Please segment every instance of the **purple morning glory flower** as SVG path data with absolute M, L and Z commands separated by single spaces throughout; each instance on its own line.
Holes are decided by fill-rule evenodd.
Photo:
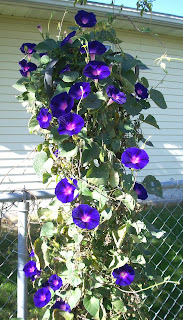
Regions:
M 58 73 L 60 74 L 65 72 L 66 71 L 70 71 L 70 64 L 68 64 Z
M 27 60 L 23 59 L 19 62 L 19 64 L 21 68 L 21 70 L 19 70 L 21 74 L 21 75 L 25 77 L 30 76 L 30 72 L 33 71 L 34 71 L 38 68 L 37 67 L 34 63 L 30 62 L 27 62 Z
M 110 74 L 110 70 L 108 66 L 103 62 L 99 61 L 91 61 L 85 66 L 84 71 L 84 75 L 87 77 L 94 79 L 103 79 L 107 78 Z
M 65 38 L 62 42 L 61 40 L 60 47 L 61 47 L 65 45 L 66 43 L 71 42 L 72 43 L 70 39 L 74 36 L 75 36 L 76 32 L 76 31 L 72 31 L 74 32 L 69 33 Z
M 148 92 L 147 88 L 142 85 L 141 83 L 137 83 L 136 85 L 135 83 L 135 91 L 139 98 L 140 97 L 141 99 L 145 99 L 148 98 Z
M 113 270 L 112 274 L 115 279 L 116 277 L 116 279 L 115 283 L 121 286 L 126 286 L 130 285 L 133 281 L 135 276 L 135 272 L 133 268 L 130 265 L 126 264 L 125 265 L 119 268 Z
M 49 285 L 51 288 L 52 289 L 55 291 L 59 289 L 62 285 L 62 283 L 63 285 L 62 280 L 58 275 L 55 274 L 51 276 L 50 277 L 48 280 Z
M 43 283 L 42 282 L 42 287 L 49 289 L 50 289 L 50 286 L 48 280 L 46 281 Z
M 127 167 L 135 169 L 141 169 L 145 167 L 148 163 L 149 161 L 149 157 L 147 153 L 143 150 L 136 147 L 132 147 L 127 149 L 123 152 L 123 153 L 121 157 L 121 162 Z
M 34 257 L 35 255 L 33 248 L 31 252 L 29 255 L 29 257 Z
M 90 230 L 96 228 L 99 224 L 100 220 L 100 216 L 98 211 L 94 208 L 93 208 L 86 204 L 82 204 L 77 207 L 73 209 L 72 214 L 73 222 L 79 227 L 83 229 L 87 229 Z
M 31 280 L 34 281 L 36 280 L 34 279 L 38 279 L 36 278 L 40 277 L 41 273 L 41 270 L 37 270 L 36 273 L 36 275 L 31 276 Z
M 90 83 L 84 82 L 80 82 L 73 84 L 69 91 L 69 93 L 73 98 L 74 99 L 78 100 L 82 98 L 86 98 L 90 92 L 91 91 L 90 87 Z
M 59 200 L 63 203 L 67 203 L 72 201 L 75 200 L 78 195 L 77 184 L 77 180 L 75 179 L 71 179 L 73 182 L 73 184 L 69 183 L 66 177 L 60 181 L 58 183 L 55 189 L 55 194 L 58 199 Z
M 25 54 L 29 54 L 29 55 L 37 51 L 35 50 L 34 49 L 36 45 L 35 43 L 23 43 L 21 47 L 20 46 L 20 51 Z
M 69 135 L 71 136 L 79 133 L 84 126 L 85 123 L 83 119 L 80 115 L 73 113 L 69 113 L 68 115 L 59 118 L 59 126 L 58 131 L 60 135 Z
M 74 105 L 74 100 L 72 97 L 72 96 L 65 92 L 63 92 L 55 96 L 51 99 L 50 106 L 52 111 L 52 115 L 57 118 L 58 118 L 67 114 L 70 112 Z
M 112 103 L 113 101 L 119 104 L 123 104 L 125 103 L 127 99 L 125 94 L 124 93 L 119 91 L 119 89 L 112 85 L 111 85 L 107 87 L 106 92 L 109 97 L 110 97 L 110 101 L 109 99 L 108 105 Z
M 56 301 L 56 302 L 52 307 L 52 309 L 61 309 L 62 311 L 71 312 L 71 309 L 68 303 L 66 303 L 62 300 L 60 300 Z
M 37 119 L 41 128 L 45 129 L 49 127 L 50 126 L 50 122 L 52 118 L 52 116 L 49 111 L 49 110 L 45 108 L 41 108 L 41 109 L 37 117 Z
M 146 190 L 144 186 L 143 185 L 136 182 L 135 183 L 133 190 L 137 193 L 138 199 L 144 200 L 147 199 L 148 195 Z
M 34 295 L 34 302 L 35 306 L 39 308 L 43 307 L 50 301 L 51 297 L 51 293 L 48 289 L 43 287 L 44 288 L 38 289 L 38 290 Z
M 34 261 L 28 261 L 30 262 L 26 263 L 23 269 L 24 272 L 26 277 L 31 277 L 36 275 L 38 270 L 37 271 L 36 262 Z
M 91 12 L 92 13 L 87 12 L 83 10 L 80 10 L 75 16 L 76 23 L 80 26 L 83 27 L 87 28 L 85 27 L 89 27 L 88 28 L 95 26 L 95 25 L 97 22 L 95 14 Z
M 90 54 L 92 60 L 96 59 L 95 58 L 95 54 L 100 55 L 106 52 L 107 48 L 101 43 L 97 41 L 90 41 L 92 42 L 88 42 L 88 50 Z M 86 49 L 82 46 L 80 47 L 80 51 L 82 54 L 86 53 Z

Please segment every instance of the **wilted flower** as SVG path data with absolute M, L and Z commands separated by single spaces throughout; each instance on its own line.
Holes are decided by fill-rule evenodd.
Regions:
M 42 27 L 43 26 L 39 25 L 37 27 L 41 34 L 43 32 Z
M 76 23 L 82 27 L 86 27 L 90 28 L 88 27 L 93 27 L 97 22 L 95 14 L 91 12 L 92 13 L 87 12 L 83 10 L 82 10 L 78 11 L 78 12 L 75 17 Z
M 106 52 L 107 50 L 107 48 L 103 44 L 98 41 L 90 41 L 92 42 L 88 42 L 88 52 L 90 53 L 91 59 L 92 60 L 96 59 L 95 58 L 95 54 L 100 55 Z M 82 54 L 86 53 L 86 48 L 85 50 L 84 46 L 82 46 L 80 47 L 80 51 Z
M 60 74 L 65 72 L 66 71 L 70 71 L 70 64 L 68 64 L 58 73 Z
M 48 289 L 43 287 L 44 288 L 38 289 L 38 290 L 34 295 L 34 302 L 35 306 L 39 308 L 43 307 L 50 301 L 51 297 L 51 293 Z
M 30 62 L 27 62 L 27 60 L 23 59 L 19 62 L 19 64 L 21 68 L 21 70 L 19 70 L 21 74 L 21 75 L 25 77 L 30 76 L 30 72 L 33 71 L 34 71 L 38 68 L 37 67 L 34 63 Z
M 142 85 L 141 83 L 137 83 L 136 85 L 135 83 L 135 91 L 139 98 L 140 97 L 141 99 L 145 99 L 148 98 L 148 92 L 147 88 Z
M 91 61 L 85 66 L 84 71 L 84 75 L 87 77 L 94 79 L 102 79 L 107 78 L 110 74 L 110 70 L 108 66 L 103 62 L 99 61 Z
M 76 83 L 70 88 L 69 93 L 74 99 L 78 100 L 82 98 L 86 98 L 90 92 L 91 91 L 90 87 L 90 83 L 84 82 L 79 82 L 77 83 Z
M 86 204 L 82 204 L 77 207 L 73 209 L 72 213 L 72 217 L 75 224 L 79 227 L 83 229 L 87 229 L 90 230 L 96 228 L 99 224 L 100 220 L 100 216 L 98 211 L 94 208 L 93 208 Z
M 58 131 L 60 135 L 66 135 L 66 134 L 71 136 L 79 133 L 83 127 L 84 127 L 85 123 L 83 119 L 80 115 L 73 113 L 69 113 L 68 115 L 59 118 L 59 126 Z
M 77 180 L 75 179 L 71 179 L 73 182 L 73 184 L 69 183 L 66 177 L 60 181 L 58 183 L 55 189 L 55 194 L 58 199 L 59 200 L 63 203 L 67 203 L 72 201 L 75 200 L 78 195 L 77 184 Z
M 52 115 L 57 118 L 58 118 L 65 115 L 69 113 L 74 105 L 74 100 L 72 97 L 72 96 L 65 92 L 63 92 L 55 96 L 51 99 L 50 106 L 52 111 Z
M 21 47 L 20 46 L 20 51 L 25 54 L 31 54 L 35 52 L 37 51 L 33 49 L 37 46 L 36 45 L 35 43 L 23 43 Z
M 146 190 L 144 186 L 143 185 L 136 182 L 135 183 L 133 190 L 137 193 L 138 199 L 144 200 L 147 199 L 148 195 Z
M 23 269 L 24 272 L 26 277 L 31 277 L 36 275 L 38 270 L 36 266 L 36 262 L 34 261 L 28 261 L 30 262 L 26 263 Z
M 127 167 L 135 169 L 141 169 L 143 168 L 148 164 L 149 160 L 148 154 L 143 150 L 136 147 L 133 147 L 126 149 L 123 153 L 121 157 L 121 162 Z
M 42 287 L 49 289 L 50 289 L 50 284 L 49 286 L 48 280 L 46 281 L 43 283 L 42 282 Z
M 108 103 L 108 105 L 112 103 L 113 101 L 119 104 L 123 104 L 125 103 L 127 99 L 125 94 L 119 90 L 119 89 L 112 85 L 111 85 L 107 87 L 106 91 L 107 95 L 111 98 L 110 99 Z
M 72 31 L 74 32 L 69 33 L 65 38 L 62 42 L 61 40 L 60 47 L 61 47 L 65 45 L 66 43 L 71 42 L 72 44 L 72 41 L 70 40 L 74 35 L 75 37 L 76 31 Z
M 55 274 L 49 277 L 51 278 L 48 279 L 48 283 L 52 290 L 53 289 L 55 291 L 59 289 L 62 285 L 62 283 L 63 285 L 62 280 L 58 275 Z
M 71 312 L 71 309 L 68 303 L 66 303 L 62 300 L 60 300 L 56 301 L 56 302 L 52 307 L 52 309 L 61 309 L 62 311 Z
M 125 265 L 119 268 L 113 270 L 112 274 L 115 279 L 116 277 L 116 279 L 115 283 L 121 286 L 126 286 L 130 285 L 133 281 L 135 276 L 135 272 L 133 268 L 130 265 L 126 264 Z
M 45 129 L 49 127 L 50 126 L 50 122 L 52 118 L 52 116 L 49 111 L 49 110 L 45 108 L 41 108 L 41 109 L 37 117 L 37 119 L 41 128 Z
M 36 278 L 40 277 L 41 273 L 41 270 L 37 270 L 36 273 L 36 275 L 31 276 L 31 280 L 34 281 L 36 280 L 34 279 L 38 279 Z

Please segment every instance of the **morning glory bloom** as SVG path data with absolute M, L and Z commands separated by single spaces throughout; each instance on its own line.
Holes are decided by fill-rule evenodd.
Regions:
M 68 303 L 67 303 L 62 300 L 59 300 L 55 302 L 55 303 L 52 307 L 52 309 L 61 309 L 62 311 L 71 312 L 71 309 Z
M 135 183 L 133 190 L 137 193 L 138 199 L 144 200 L 147 199 L 148 195 L 146 190 L 144 186 L 143 185 L 136 182 Z
M 66 71 L 70 71 L 70 64 L 68 64 L 58 73 L 60 74 L 65 72 Z
M 35 255 L 34 250 L 32 248 L 30 255 L 29 253 L 29 257 L 34 257 Z
M 38 290 L 34 295 L 34 302 L 35 306 L 39 308 L 43 307 L 50 301 L 51 297 L 51 291 L 50 293 L 49 289 L 42 287 L 44 288 L 38 289 Z
M 69 42 L 70 43 L 72 43 L 72 40 L 71 39 L 74 35 L 75 37 L 76 31 L 72 31 L 74 32 L 69 33 L 65 38 L 62 42 L 61 40 L 60 47 L 61 47 L 65 45 L 65 44 Z
M 111 85 L 107 87 L 106 92 L 107 94 L 110 98 L 110 100 L 109 100 L 107 105 L 109 105 L 114 102 L 115 102 L 119 104 L 123 104 L 125 103 L 127 99 L 125 94 L 119 90 L 119 89 L 112 85 Z
M 66 203 L 71 202 L 74 200 L 75 200 L 79 193 L 78 194 L 77 185 L 77 180 L 75 179 L 71 179 L 73 182 L 73 184 L 69 183 L 68 179 L 66 178 L 65 178 L 58 182 L 58 183 L 55 189 L 55 194 L 58 200 L 59 200 L 63 203 Z
M 139 98 L 140 97 L 141 99 L 145 99 L 148 98 L 148 92 L 147 88 L 142 85 L 141 83 L 137 83 L 136 85 L 135 83 L 135 91 Z
M 36 262 L 34 261 L 28 261 L 30 262 L 26 263 L 23 269 L 24 272 L 26 277 L 31 277 L 36 275 L 38 270 L 36 266 Z
M 94 208 L 93 208 L 86 204 L 82 204 L 77 207 L 73 209 L 72 214 L 73 222 L 79 227 L 83 229 L 87 229 L 90 230 L 96 228 L 99 224 L 100 220 L 100 216 L 98 211 Z
M 62 280 L 58 275 L 55 274 L 49 277 L 51 278 L 48 279 L 48 283 L 52 290 L 53 289 L 55 291 L 59 289 L 62 285 L 62 283 L 63 285 Z
M 67 114 L 70 112 L 74 105 L 74 100 L 72 97 L 72 96 L 65 92 L 63 92 L 55 96 L 51 99 L 50 106 L 52 111 L 52 115 L 57 118 L 58 118 Z
M 37 280 L 38 276 L 39 278 L 41 274 L 41 270 L 37 270 L 36 275 L 31 276 L 30 280 L 31 279 L 33 281 L 35 281 L 36 278 Z
M 19 62 L 19 64 L 21 68 L 21 70 L 19 70 L 21 74 L 21 75 L 25 77 L 30 76 L 30 72 L 33 71 L 34 71 L 38 68 L 37 67 L 34 63 L 30 62 L 27 62 L 27 60 L 23 59 Z
M 61 117 L 57 120 L 59 120 L 59 126 L 58 131 L 60 135 L 69 135 L 71 136 L 79 133 L 83 127 L 84 127 L 85 123 L 83 119 L 80 115 L 73 113 L 69 113 L 69 114 L 63 117 Z
M 88 42 L 88 51 L 90 54 L 91 60 L 95 60 L 95 54 L 100 55 L 106 52 L 107 48 L 103 44 L 98 41 L 90 41 L 92 42 Z M 83 46 L 80 47 L 80 51 L 82 54 L 86 53 L 86 51 L 87 49 Z
M 41 109 L 37 117 L 37 119 L 41 128 L 45 129 L 49 127 L 50 126 L 50 122 L 52 118 L 52 116 L 49 111 L 49 110 L 45 108 L 41 108 Z
M 130 285 L 133 281 L 135 276 L 135 271 L 130 265 L 126 264 L 123 266 L 113 270 L 112 274 L 115 279 L 116 279 L 115 283 L 121 286 L 126 286 Z
M 84 82 L 80 82 L 73 84 L 69 91 L 69 93 L 73 98 L 74 99 L 78 100 L 82 98 L 86 98 L 90 92 L 91 91 L 90 87 L 90 83 Z
M 87 12 L 83 10 L 80 10 L 75 16 L 76 23 L 80 26 L 86 28 L 86 27 L 89 28 L 95 26 L 95 25 L 97 22 L 95 14 L 91 12 L 92 13 Z
M 37 46 L 36 45 L 35 43 L 23 43 L 21 47 L 20 46 L 20 51 L 25 54 L 29 54 L 29 55 L 37 51 L 33 49 Z
M 149 157 L 147 153 L 143 150 L 136 147 L 132 147 L 127 149 L 123 152 L 123 153 L 121 157 L 121 161 L 126 167 L 136 169 L 141 169 L 145 167 L 148 163 L 149 161 Z
M 91 61 L 85 66 L 84 71 L 84 75 L 87 77 L 94 79 L 103 79 L 107 78 L 110 74 L 110 70 L 108 66 L 104 62 L 98 61 Z

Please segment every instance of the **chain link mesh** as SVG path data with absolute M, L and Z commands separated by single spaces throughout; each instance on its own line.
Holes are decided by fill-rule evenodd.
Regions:
M 16 316 L 17 307 L 17 252 L 18 242 L 17 219 L 17 205 L 16 201 L 15 203 L 4 203 L 0 204 L 0 308 L 1 320 L 6 320 Z
M 148 203 L 140 213 L 143 221 L 147 224 L 150 223 L 157 229 L 165 232 L 162 239 L 153 238 L 145 248 L 151 253 L 146 260 L 152 269 L 156 270 L 159 277 L 157 282 L 161 282 L 166 277 L 170 276 L 170 280 L 181 282 L 183 273 L 183 186 L 172 189 L 164 189 L 165 199 L 161 200 L 154 199 Z M 16 285 L 17 263 L 17 241 L 18 237 L 17 228 L 17 202 L 9 204 L 5 203 L 1 203 L 0 224 L 1 231 L 0 238 L 0 306 L 1 320 L 6 320 L 16 316 Z M 144 304 L 148 310 L 149 316 L 151 320 L 183 320 L 182 285 L 178 285 L 170 283 L 166 283 L 144 293 Z M 32 299 L 32 290 L 28 285 L 28 319 L 31 320 L 33 314 L 35 317 L 35 309 L 30 302 Z M 39 234 L 39 224 L 36 216 L 30 221 L 36 234 Z M 34 200 L 30 206 L 31 212 L 37 207 Z

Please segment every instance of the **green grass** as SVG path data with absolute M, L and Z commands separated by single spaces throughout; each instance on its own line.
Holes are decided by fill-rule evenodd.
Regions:
M 142 213 L 145 222 L 153 223 L 154 226 L 158 229 L 162 228 L 166 233 L 166 241 L 159 239 L 153 239 L 148 250 L 150 250 L 153 256 L 150 262 L 153 268 L 157 268 L 157 272 L 160 276 L 162 270 L 166 270 L 163 275 L 164 278 L 169 275 L 172 276 L 171 280 L 178 281 L 182 277 L 183 271 L 183 250 L 182 246 L 183 240 L 183 212 L 183 204 L 178 207 L 172 206 L 164 208 L 160 207 L 155 207 L 142 211 Z M 4 305 L 3 309 L 1 311 L 1 320 L 7 320 L 16 310 L 16 271 L 10 276 L 7 282 L 7 278 L 15 268 L 17 264 L 17 254 L 13 250 L 17 251 L 17 230 L 13 229 L 4 240 L 8 230 L 2 230 L 0 236 L 0 264 L 6 259 L 7 255 L 10 255 L 7 262 L 0 268 L 0 308 Z M 153 290 L 153 294 L 149 295 L 146 300 L 146 304 L 149 306 L 153 305 L 149 311 L 150 319 L 183 320 L 183 311 L 179 310 L 182 303 L 180 292 L 182 285 L 176 286 L 176 287 L 172 284 L 167 284 Z M 28 287 L 28 308 L 29 312 L 28 319 L 41 319 L 42 310 L 37 310 L 33 304 L 33 296 L 31 284 L 28 279 L 29 286 Z M 12 298 L 8 299 L 12 294 Z M 155 318 L 153 316 L 157 314 Z

